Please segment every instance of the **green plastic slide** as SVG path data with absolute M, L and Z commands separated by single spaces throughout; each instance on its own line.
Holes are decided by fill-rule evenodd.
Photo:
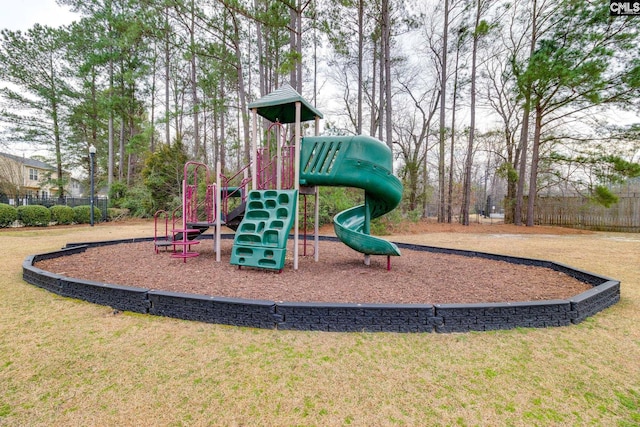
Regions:
M 334 217 L 334 226 L 337 237 L 348 246 L 357 251 L 369 255 L 385 255 L 400 256 L 400 251 L 396 245 L 388 241 L 369 235 L 370 220 L 379 217 L 396 208 L 400 202 L 403 190 L 401 182 L 392 173 L 392 152 L 383 142 L 368 136 L 324 136 L 303 138 L 301 146 L 300 185 L 339 186 L 361 188 L 365 190 L 365 204 L 341 212 Z

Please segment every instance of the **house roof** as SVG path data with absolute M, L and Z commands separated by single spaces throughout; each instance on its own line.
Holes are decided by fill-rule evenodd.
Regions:
M 312 120 L 316 117 L 323 118 L 322 113 L 317 110 L 294 89 L 288 84 L 281 85 L 281 87 L 265 96 L 247 105 L 250 110 L 256 109 L 258 114 L 272 122 L 289 123 L 295 123 L 295 103 L 300 102 L 302 107 L 301 110 L 301 122 Z
M 6 153 L 0 153 L 0 156 L 4 157 L 25 165 L 26 166 L 34 168 L 50 170 L 56 170 L 53 166 L 41 161 L 29 158 L 17 156 Z

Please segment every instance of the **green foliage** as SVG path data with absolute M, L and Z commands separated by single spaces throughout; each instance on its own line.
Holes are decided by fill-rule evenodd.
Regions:
M 504 162 L 496 169 L 496 173 L 500 178 L 507 179 L 508 182 L 517 182 L 518 178 L 518 172 L 510 162 Z
M 0 98 L 9 102 L 13 108 L 0 110 L 0 115 L 5 123 L 11 128 L 11 140 L 27 139 L 35 143 L 50 145 L 53 138 L 46 131 L 55 132 L 53 119 L 57 115 L 63 91 L 65 90 L 65 81 L 60 78 L 62 65 L 58 59 L 63 46 L 61 42 L 61 31 L 37 24 L 23 32 L 4 29 L 0 31 L 0 79 L 11 82 L 19 91 L 6 86 L 0 94 Z M 41 66 L 50 63 L 51 67 Z
M 55 166 L 58 172 L 57 177 L 51 181 L 59 188 L 59 196 L 63 195 L 65 181 L 61 172 L 63 167 L 61 154 L 64 148 L 66 127 L 62 125 L 66 112 L 65 106 L 66 96 L 70 90 L 69 82 L 65 77 L 65 65 L 61 60 L 65 47 L 63 40 L 64 30 L 36 24 L 25 31 L 12 31 L 5 29 L 0 29 L 0 79 L 12 85 L 4 85 L 0 93 L 0 119 L 7 131 L 4 143 L 28 141 L 35 146 L 48 147 L 55 155 Z
M 591 175 L 593 181 L 599 184 L 618 184 L 626 182 L 629 179 L 640 177 L 640 163 L 630 162 L 615 154 L 608 154 L 604 155 L 600 153 L 574 156 L 570 154 L 564 154 L 556 152 L 551 152 L 549 156 L 549 160 L 556 164 L 581 165 L 587 174 Z M 611 150 L 607 146 L 606 150 Z
M 338 213 L 344 210 L 363 203 L 363 195 L 362 191 L 340 187 L 323 187 L 320 192 L 320 202 L 319 225 L 329 224 L 333 222 L 333 217 Z
M 403 218 L 400 209 L 394 209 L 394 210 L 381 217 L 372 220 L 370 226 L 370 233 L 373 235 L 386 235 L 391 234 L 396 227 L 402 222 Z
M 636 42 L 638 35 L 635 24 L 626 19 L 612 20 L 605 5 L 599 2 L 588 2 L 572 0 L 563 0 L 555 13 L 553 26 L 540 38 L 536 40 L 536 48 L 525 66 L 515 68 L 521 90 L 532 88 L 533 102 L 544 109 L 543 114 L 565 106 L 592 106 L 604 103 L 627 103 L 633 100 L 632 92 L 633 79 L 629 80 L 628 76 L 638 73 L 633 60 L 629 59 L 628 52 L 638 48 Z M 521 69 L 526 70 L 521 74 Z
M 603 186 L 596 186 L 593 191 L 592 200 L 597 203 L 607 208 L 608 208 L 612 205 L 617 203 L 619 199 L 616 195 L 611 192 L 607 187 Z
M 488 34 L 491 29 L 492 29 L 492 25 L 490 23 L 485 20 L 480 20 L 475 30 L 475 35 L 476 37 L 480 37 Z
M 131 216 L 141 218 L 154 216 L 153 215 L 157 209 L 156 204 L 147 188 L 141 186 L 131 187 L 125 200 L 124 198 L 120 208 L 128 210 Z
M 410 222 L 414 223 L 418 223 L 422 219 L 423 213 L 421 209 L 418 209 L 407 212 L 407 218 Z
M 109 201 L 110 207 L 116 208 L 120 208 L 125 201 L 128 195 L 128 187 L 125 182 L 119 181 L 114 182 L 109 190 Z
M 61 225 L 65 225 L 72 224 L 75 216 L 73 208 L 63 205 L 54 205 L 49 208 L 51 213 L 51 221 Z
M 17 219 L 17 212 L 16 208 L 8 204 L 0 203 L 0 226 L 2 228 L 11 226 Z
M 91 205 L 80 205 L 82 206 L 77 206 L 73 208 L 74 212 L 74 222 L 80 224 L 86 224 L 90 223 Z M 94 222 L 100 222 L 101 218 L 101 213 L 99 209 L 94 206 Z
M 631 178 L 640 177 L 640 163 L 629 162 L 618 156 L 609 156 L 605 156 L 604 161 L 610 164 L 614 173 L 624 179 L 627 178 Z
M 616 155 L 606 155 L 593 158 L 588 158 L 586 162 L 595 165 L 594 169 L 594 173 L 600 182 L 607 183 L 622 183 L 631 178 L 634 178 L 640 176 L 640 164 L 638 163 L 630 162 Z
M 296 68 L 296 64 L 300 63 L 302 59 L 301 55 L 297 52 L 290 51 L 285 53 L 282 63 L 281 63 L 278 71 L 280 75 L 285 75 L 289 73 Z
M 129 216 L 129 210 L 124 208 L 108 208 L 107 211 L 107 217 L 108 221 L 116 221 L 128 218 Z
M 47 207 L 39 205 L 30 205 L 28 206 L 19 206 L 17 209 L 17 218 L 23 225 L 28 226 L 48 226 L 51 221 L 51 211 Z
M 145 186 L 151 199 L 151 205 L 144 208 L 149 210 L 150 213 L 161 209 L 166 210 L 170 210 L 175 199 L 180 194 L 183 175 L 183 168 L 188 159 L 181 141 L 178 141 L 171 145 L 162 144 L 155 153 L 150 154 L 146 161 L 142 174 Z M 120 206 L 129 208 L 134 216 L 141 210 L 136 207 L 132 208 L 129 203 Z

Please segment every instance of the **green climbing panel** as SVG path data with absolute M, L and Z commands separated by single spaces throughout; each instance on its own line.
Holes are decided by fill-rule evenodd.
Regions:
M 288 236 L 293 224 L 297 199 L 297 190 L 265 190 L 255 191 L 249 193 L 245 215 L 236 232 L 233 245 L 230 263 L 234 265 L 281 270 L 284 266 Z

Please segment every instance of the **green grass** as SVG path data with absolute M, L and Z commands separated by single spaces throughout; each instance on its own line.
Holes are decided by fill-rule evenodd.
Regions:
M 0 233 L 3 250 L 0 256 L 0 426 L 74 425 L 155 425 L 162 426 L 217 425 L 313 426 L 343 425 L 544 426 L 557 425 L 640 426 L 640 265 L 640 235 L 623 235 L 629 239 L 611 239 L 604 233 L 552 238 L 533 235 L 505 242 L 489 235 L 432 235 L 405 237 L 423 243 L 550 259 L 622 280 L 622 302 L 580 324 L 568 327 L 457 334 L 328 333 L 261 330 L 206 324 L 128 313 L 114 313 L 110 308 L 63 298 L 22 282 L 20 265 L 26 255 L 57 249 L 67 242 L 110 239 L 153 235 L 152 224 L 117 227 L 104 226 Z

